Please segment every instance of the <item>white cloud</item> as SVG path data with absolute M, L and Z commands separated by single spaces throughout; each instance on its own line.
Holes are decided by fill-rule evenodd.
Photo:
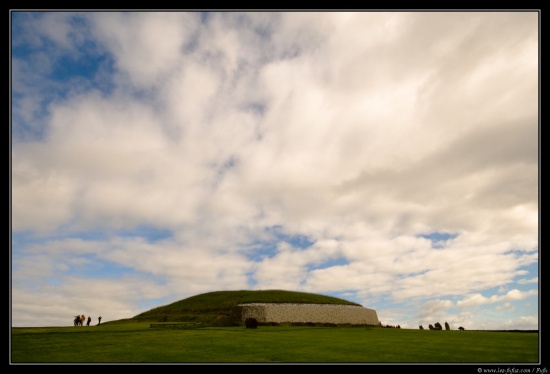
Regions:
M 513 310 L 513 305 L 509 303 L 505 303 L 501 305 L 496 307 L 495 309 L 498 311 L 503 310 Z
M 137 12 L 125 13 L 110 12 L 106 13 L 97 13 L 90 18 L 93 24 L 93 32 L 114 57 L 116 66 L 122 74 L 128 74 L 130 82 L 140 88 L 148 88 L 164 81 L 169 77 L 165 76 L 180 62 L 181 55 L 186 44 L 191 42 L 195 28 L 199 26 L 198 16 L 192 13 L 180 12 Z
M 30 292 L 22 287 L 55 276 L 60 286 L 43 288 L 44 295 L 66 292 L 68 282 L 105 281 L 108 288 L 121 277 L 120 293 L 140 276 L 151 277 L 153 286 L 141 295 L 113 301 L 113 313 L 134 312 L 149 299 L 179 298 L 217 289 L 278 288 L 322 293 L 345 292 L 368 302 L 402 302 L 439 299 L 420 313 L 430 319 L 448 307 L 446 298 L 469 295 L 455 305 L 463 308 L 483 304 L 517 300 L 533 293 L 514 290 L 503 296 L 483 297 L 480 292 L 496 287 L 510 287 L 516 277 L 530 277 L 523 268 L 538 261 L 538 46 L 536 13 L 298 12 L 209 13 L 202 21 L 199 13 L 176 12 L 80 13 L 82 23 L 72 23 L 70 14 L 45 17 L 35 24 L 29 23 L 16 40 L 31 50 L 40 45 L 35 54 L 14 56 L 16 100 L 13 127 L 19 134 L 12 148 L 12 229 L 18 239 L 14 248 L 14 312 L 15 323 L 23 323 Z M 103 57 L 99 71 L 63 82 L 52 75 L 61 56 L 87 56 L 83 45 L 93 45 L 94 57 Z M 439 248 L 418 235 L 436 232 L 457 234 Z M 167 232 L 165 239 L 149 242 L 143 226 Z M 107 281 L 100 276 L 113 265 L 126 270 Z M 307 237 L 313 244 L 306 249 L 292 243 L 292 235 Z M 454 324 L 469 319 L 464 315 L 446 319 Z M 112 301 L 104 296 L 95 300 L 108 306 Z M 262 239 L 278 250 L 261 248 Z M 71 294 L 75 304 L 88 305 Z M 280 237 L 268 230 L 280 227 Z M 76 276 L 75 269 L 89 270 Z M 32 58 L 45 62 L 39 67 Z
M 536 278 L 526 279 L 522 279 L 518 281 L 518 284 L 532 284 L 530 283 L 538 284 L 539 279 L 537 278 L 539 277 L 534 277 Z
M 538 295 L 538 290 L 532 290 L 525 292 L 520 291 L 515 289 L 509 291 L 503 295 L 494 295 L 490 297 L 485 297 L 480 294 L 472 294 L 461 300 L 456 303 L 457 307 L 468 307 L 476 305 L 491 304 L 499 302 L 503 302 L 523 299 L 529 296 Z

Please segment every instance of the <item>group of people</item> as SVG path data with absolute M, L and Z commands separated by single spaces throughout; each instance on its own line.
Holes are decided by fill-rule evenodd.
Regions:
M 79 324 L 81 327 L 86 319 L 84 315 L 76 315 L 74 321 L 74 326 L 78 326 Z M 88 316 L 86 326 L 89 326 L 91 322 L 91 316 Z M 100 315 L 98 318 L 98 326 L 101 322 L 102 317 Z

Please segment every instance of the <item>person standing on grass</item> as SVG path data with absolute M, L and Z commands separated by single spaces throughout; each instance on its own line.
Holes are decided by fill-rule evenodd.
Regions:
M 91 321 L 91 316 L 89 316 L 87 320 L 87 326 L 89 326 Z
M 102 317 L 100 315 L 98 318 L 98 325 L 100 325 Z

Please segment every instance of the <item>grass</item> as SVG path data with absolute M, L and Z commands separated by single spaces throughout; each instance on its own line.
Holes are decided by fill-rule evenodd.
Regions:
M 189 324 L 187 328 L 149 328 L 150 324 L 144 322 L 132 323 L 128 322 L 85 327 L 12 328 L 11 345 L 11 363 L 18 363 L 535 363 L 539 362 L 538 333 L 442 330 L 442 331 L 353 327 L 260 326 L 256 330 L 242 327 L 195 327 Z

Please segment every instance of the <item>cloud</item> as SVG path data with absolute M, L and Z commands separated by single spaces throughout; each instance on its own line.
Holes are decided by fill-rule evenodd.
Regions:
M 127 76 L 131 84 L 135 85 L 137 89 L 149 88 L 158 84 L 166 79 L 169 72 L 178 64 L 185 46 L 191 42 L 194 36 L 194 31 L 199 25 L 199 17 L 195 13 L 175 12 L 135 12 L 125 13 L 111 12 L 109 13 L 94 13 L 90 18 L 92 30 L 100 43 L 107 49 L 114 59 L 117 72 Z
M 504 295 L 494 295 L 490 297 L 485 297 L 480 294 L 476 294 L 470 295 L 462 300 L 458 301 L 456 305 L 460 308 L 464 307 L 468 307 L 476 305 L 493 304 L 493 303 L 511 301 L 517 300 L 521 300 L 529 296 L 538 295 L 537 290 L 532 290 L 525 292 L 520 291 L 515 289 L 509 291 Z
M 522 279 L 518 281 L 518 284 L 532 284 L 530 283 L 538 284 L 538 277 L 534 277 L 536 278 L 528 279 Z
M 123 319 L 149 305 L 220 289 L 285 289 L 346 295 L 397 315 L 397 305 L 427 303 L 426 317 L 443 312 L 431 304 L 444 305 L 454 299 L 461 309 L 532 294 L 527 291 L 488 298 L 481 293 L 496 287 L 515 287 L 514 278 L 539 279 L 525 268 L 538 262 L 538 32 L 536 12 L 487 13 L 463 12 L 109 12 L 55 13 L 51 14 L 25 13 L 14 18 L 13 101 L 11 167 L 14 284 L 16 324 L 31 320 L 33 284 L 53 283 L 36 290 L 41 295 L 69 293 L 69 282 L 92 282 L 130 295 L 115 301 L 99 295 L 95 300 Z M 437 245 L 424 236 L 431 233 L 454 235 Z M 92 306 L 70 293 L 71 304 L 86 309 Z M 402 321 L 401 325 L 415 326 L 417 321 Z

